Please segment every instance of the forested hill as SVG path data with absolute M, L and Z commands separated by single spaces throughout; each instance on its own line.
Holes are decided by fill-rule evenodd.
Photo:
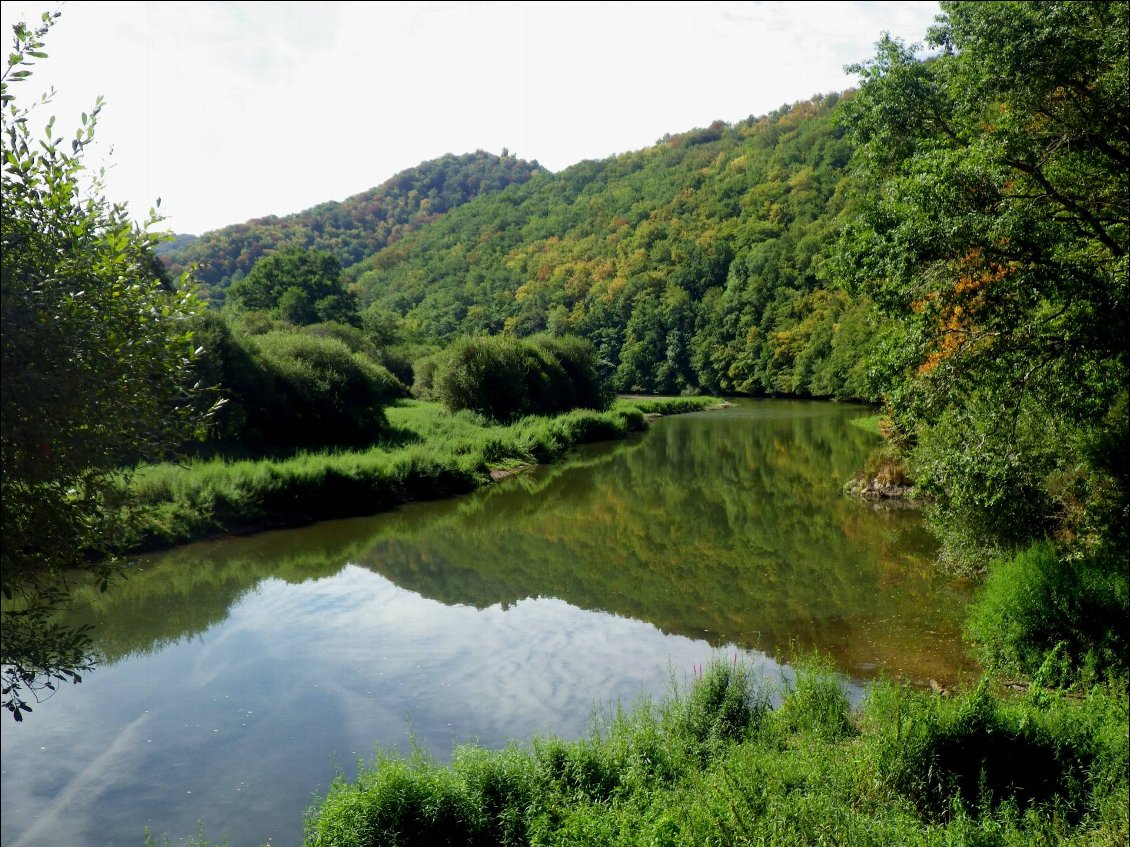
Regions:
M 472 333 L 574 332 L 594 340 L 617 390 L 725 392 L 868 396 L 859 353 L 872 340 L 865 309 L 828 281 L 822 269 L 853 196 L 846 167 L 853 150 L 832 115 L 839 96 L 830 94 L 730 126 L 722 123 L 665 138 L 653 147 L 601 161 L 588 161 L 475 200 L 351 268 L 345 275 L 355 283 L 363 306 L 374 302 L 406 317 L 406 327 L 439 339 Z
M 542 170 L 536 161 L 528 162 L 506 154 L 501 157 L 481 151 L 459 156 L 450 154 L 401 172 L 379 186 L 338 202 L 327 202 L 293 215 L 264 217 L 210 232 L 162 258 L 174 276 L 196 262 L 197 276 L 213 299 L 218 301 L 229 284 L 245 275 L 259 258 L 271 251 L 286 247 L 314 248 L 332 253 L 345 268 L 473 198 L 525 181 Z

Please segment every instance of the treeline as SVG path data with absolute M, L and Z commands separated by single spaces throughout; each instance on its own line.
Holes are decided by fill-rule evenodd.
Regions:
M 865 300 L 845 294 L 824 271 L 840 226 L 856 197 L 847 168 L 853 148 L 833 118 L 840 96 L 831 94 L 731 126 L 721 124 L 664 139 L 651 148 L 601 161 L 590 161 L 474 201 L 346 270 L 362 306 L 376 305 L 401 316 L 406 329 L 439 339 L 476 334 L 574 333 L 594 342 L 603 372 L 616 391 L 691 392 L 876 397 L 862 363 L 876 336 Z
M 317 249 L 331 254 L 344 266 L 351 265 L 473 198 L 527 180 L 542 170 L 536 162 L 528 162 L 506 154 L 500 157 L 481 151 L 459 156 L 450 154 L 404 171 L 379 186 L 338 202 L 328 202 L 299 213 L 280 217 L 274 215 L 215 230 L 193 240 L 190 235 L 177 238 L 185 246 L 162 257 L 174 278 L 194 264 L 197 278 L 214 302 L 221 302 L 227 287 L 247 274 L 258 259 L 277 250 L 296 247 Z

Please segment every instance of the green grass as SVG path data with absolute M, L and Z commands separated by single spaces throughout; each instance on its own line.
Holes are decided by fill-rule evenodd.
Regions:
M 606 412 L 578 410 L 556 416 L 523 418 L 509 425 L 499 425 L 471 412 L 447 413 L 436 403 L 404 401 L 386 411 L 392 434 L 384 442 L 360 451 L 305 452 L 283 458 L 228 459 L 221 457 L 192 461 L 184 465 L 164 464 L 141 467 L 129 480 L 138 508 L 128 519 L 131 550 L 157 549 L 217 534 L 304 524 L 319 520 L 369 514 L 417 500 L 436 499 L 467 492 L 490 481 L 490 470 L 556 461 L 577 444 L 624 437 L 646 427 L 645 413 L 669 414 L 702 409 L 716 402 L 708 398 L 656 398 L 644 400 L 619 400 Z
M 872 415 L 864 416 L 849 419 L 848 423 L 853 426 L 876 435 L 882 435 L 881 423 L 883 418 L 882 414 L 876 414 Z
M 851 711 L 836 678 L 821 666 L 804 671 L 780 694 L 780 706 L 771 709 L 770 687 L 759 683 L 740 665 L 715 664 L 688 690 L 677 692 L 659 706 L 646 701 L 604 718 L 587 738 L 575 741 L 544 738 L 492 752 L 472 745 L 456 748 L 451 764 L 443 767 L 417 751 L 405 757 L 382 752 L 353 779 L 339 778 L 307 815 L 306 847 L 445 844 L 456 845 L 817 845 L 1115 845 L 1127 842 L 1127 700 L 1125 683 L 1094 687 L 1083 701 L 1046 692 L 1019 698 L 991 694 L 985 686 L 951 699 L 883 684 L 874 687 L 860 709 Z

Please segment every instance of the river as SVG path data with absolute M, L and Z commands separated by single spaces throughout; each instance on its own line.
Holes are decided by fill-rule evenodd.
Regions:
M 948 685 L 971 673 L 959 636 L 969 587 L 937 573 L 932 542 L 914 511 L 881 511 L 841 495 L 841 486 L 874 447 L 875 438 L 847 422 L 869 410 L 848 404 L 749 399 L 724 410 L 661 419 L 640 438 L 586 447 L 568 461 L 512 477 L 466 498 L 408 506 L 393 513 L 192 545 L 141 560 L 130 577 L 104 594 L 79 590 L 80 619 L 92 623 L 102 664 L 78 686 L 66 686 L 36 707 L 22 724 L 2 723 L 2 845 L 142 845 L 147 831 L 181 845 L 198 831 L 233 845 L 300 845 L 304 812 L 338 773 L 348 776 L 379 747 L 407 751 L 413 746 L 443 760 L 457 743 L 475 742 L 494 747 L 544 734 L 579 738 L 616 704 L 663 697 L 713 657 L 746 661 L 772 686 L 789 676 L 788 662 L 815 649 L 834 660 L 854 698 L 880 674 L 922 686 L 932 679 Z

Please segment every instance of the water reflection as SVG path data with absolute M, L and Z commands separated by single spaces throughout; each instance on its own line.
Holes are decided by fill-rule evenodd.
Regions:
M 715 650 L 740 650 L 770 678 L 794 650 L 818 646 L 857 679 L 880 673 L 949 682 L 963 671 L 959 633 L 965 590 L 932 572 L 930 543 L 912 513 L 880 513 L 840 496 L 840 484 L 866 457 L 872 438 L 845 423 L 861 410 L 822 403 L 745 402 L 732 410 L 663 420 L 644 438 L 587 449 L 571 462 L 509 479 L 470 498 L 416 505 L 382 516 L 198 544 L 144 560 L 130 579 L 106 592 L 80 591 L 105 664 L 78 687 L 64 690 L 21 725 L 3 724 L 2 844 L 141 844 L 143 826 L 183 842 L 205 820 L 209 836 L 241 844 L 300 844 L 302 812 L 341 768 L 347 773 L 378 744 L 408 747 L 410 729 L 424 748 L 444 758 L 458 740 L 497 746 L 541 731 L 576 737 L 587 731 L 592 709 L 663 693 Z
M 835 656 L 845 671 L 864 678 L 883 672 L 923 684 L 929 677 L 950 683 L 966 667 L 959 638 L 966 588 L 934 573 L 934 546 L 912 511 L 876 511 L 842 496 L 839 488 L 872 448 L 873 437 L 845 424 L 856 408 L 813 403 L 764 401 L 742 404 L 729 411 L 671 418 L 636 442 L 597 445 L 572 462 L 513 478 L 469 498 L 414 506 L 374 518 L 324 523 L 307 529 L 195 545 L 145 562 L 141 571 L 109 595 L 90 593 L 87 620 L 96 626 L 99 651 L 111 661 L 198 634 L 223 619 L 232 603 L 267 576 L 294 582 L 337 573 L 346 561 L 371 569 L 404 588 L 449 605 L 508 606 L 523 598 L 554 597 L 581 608 L 646 620 L 667 633 L 763 651 L 783 659 L 814 647 Z

